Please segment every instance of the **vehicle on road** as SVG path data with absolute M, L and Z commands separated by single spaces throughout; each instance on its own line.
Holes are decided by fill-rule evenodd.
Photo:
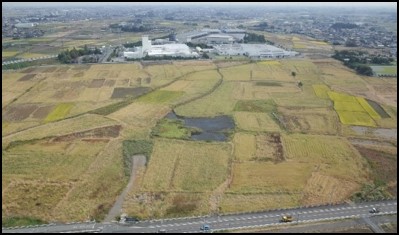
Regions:
M 378 213 L 381 211 L 377 208 L 373 208 L 368 212 L 373 213 Z
M 159 228 L 158 233 L 166 233 L 166 229 L 160 229 Z
M 210 230 L 210 226 L 206 224 L 205 224 L 201 226 L 200 229 L 201 230 L 205 231 L 209 231 Z
M 290 215 L 285 215 L 287 216 L 282 216 L 281 220 L 279 221 L 284 222 L 292 222 L 293 221 L 293 217 Z

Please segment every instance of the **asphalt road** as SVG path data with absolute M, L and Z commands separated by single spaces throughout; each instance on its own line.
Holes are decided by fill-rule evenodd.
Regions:
M 2 233 L 35 233 L 40 232 L 44 233 L 53 232 L 69 232 L 126 233 L 154 233 L 161 229 L 165 229 L 167 233 L 196 233 L 200 232 L 200 226 L 204 224 L 210 225 L 212 232 L 223 230 L 245 229 L 278 226 L 290 224 L 302 224 L 348 218 L 366 218 L 380 215 L 397 214 L 397 200 L 385 200 L 387 201 L 369 202 L 354 204 L 347 204 L 327 206 L 321 206 L 306 208 L 301 208 L 278 210 L 266 212 L 248 213 L 239 214 L 191 218 L 184 218 L 150 221 L 142 221 L 130 224 L 102 223 L 84 223 L 43 226 L 32 228 L 2 229 Z M 294 216 L 294 221 L 287 223 L 280 222 L 281 215 L 289 215 Z M 380 208 L 380 213 L 377 215 L 369 212 L 372 207 Z

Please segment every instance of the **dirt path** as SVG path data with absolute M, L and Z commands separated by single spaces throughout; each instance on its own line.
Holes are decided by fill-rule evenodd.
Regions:
M 131 176 L 128 184 L 119 197 L 118 197 L 113 206 L 104 220 L 104 222 L 110 222 L 114 220 L 116 216 L 120 216 L 122 213 L 122 208 L 123 202 L 128 192 L 130 191 L 133 186 L 134 181 L 136 176 L 136 174 L 139 168 L 144 167 L 145 163 L 146 163 L 146 159 L 144 155 L 134 155 L 132 158 L 132 163 L 133 161 Z

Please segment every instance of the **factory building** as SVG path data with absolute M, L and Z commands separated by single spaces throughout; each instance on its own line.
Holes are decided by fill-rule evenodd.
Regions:
M 185 44 L 181 44 L 175 43 L 171 44 L 153 45 L 146 34 L 142 38 L 142 47 L 136 47 L 134 51 L 125 51 L 123 54 L 125 58 L 134 59 L 138 59 L 142 58 L 146 56 L 155 57 L 161 57 L 165 56 L 178 57 L 199 57 L 199 54 L 197 52 L 193 51 Z
M 229 44 L 234 42 L 234 38 L 233 37 L 229 35 L 219 34 L 213 34 L 206 36 L 206 40 L 207 44 Z
M 274 58 L 278 58 L 293 57 L 299 53 L 292 51 L 287 51 L 277 47 L 269 45 L 263 44 L 231 44 L 229 45 L 215 45 L 214 47 L 216 52 L 221 55 L 232 56 L 242 55 L 247 56 L 252 59 L 261 59 Z

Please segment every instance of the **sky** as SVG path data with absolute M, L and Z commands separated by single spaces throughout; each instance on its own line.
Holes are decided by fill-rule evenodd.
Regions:
M 350 7 L 354 6 L 365 7 L 386 7 L 397 8 L 397 2 L 360 2 L 362 3 L 354 2 L 300 2 L 302 3 L 294 2 L 233 2 L 229 3 L 221 2 L 135 2 L 131 3 L 127 2 L 33 2 L 35 3 L 27 2 L 2 2 L 2 6 L 38 6 L 42 5 L 55 6 L 73 6 L 96 5 L 102 6 L 111 5 L 163 5 L 177 4 L 181 6 L 184 5 L 222 5 L 224 4 L 242 6 L 246 5 L 261 6 L 299 6 L 297 5 L 306 6 L 324 6 L 328 7 L 335 6 Z

